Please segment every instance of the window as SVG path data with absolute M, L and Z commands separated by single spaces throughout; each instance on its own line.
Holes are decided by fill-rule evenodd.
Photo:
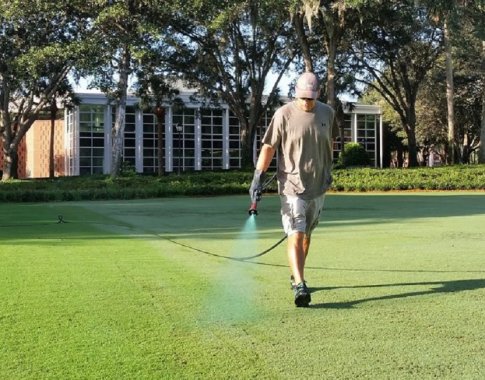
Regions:
M 75 140 L 74 135 L 75 137 L 74 122 L 74 112 L 72 109 L 68 109 L 66 116 L 66 133 L 67 149 L 66 153 L 67 157 L 67 175 L 76 175 L 75 166 Z
M 221 169 L 223 166 L 223 110 L 219 109 L 201 109 L 201 156 L 202 162 L 201 169 Z
M 158 173 L 158 147 L 160 142 L 162 150 L 162 158 L 165 154 L 164 140 L 165 142 L 165 122 L 163 116 L 159 127 L 157 117 L 154 113 L 145 113 L 143 116 L 143 173 Z M 160 140 L 159 139 L 159 132 L 161 133 Z M 158 129 L 160 126 L 160 132 Z
M 352 140 L 352 120 L 353 114 L 345 114 L 344 117 L 344 126 L 343 135 L 344 143 L 351 142 Z M 334 160 L 337 160 L 341 151 L 342 151 L 342 143 L 340 134 L 339 130 L 338 135 L 334 140 L 333 147 L 333 156 Z
M 231 112 L 229 112 L 229 134 L 228 138 L 229 142 L 229 168 L 241 168 L 241 155 L 240 132 L 240 126 L 238 118 Z
M 88 105 L 81 105 L 79 108 L 79 175 L 102 174 L 103 172 L 104 152 L 104 106 Z
M 125 126 L 123 138 L 122 159 L 123 164 L 128 165 L 134 168 L 136 165 L 136 133 L 135 108 L 132 106 L 126 106 L 125 115 Z M 114 128 L 116 120 L 116 107 L 113 107 L 112 120 Z
M 373 163 L 375 162 L 376 150 L 376 132 L 378 120 L 378 115 L 369 115 L 357 114 L 357 134 L 356 141 L 362 145 L 369 154 Z
M 182 108 L 174 113 L 173 118 L 173 135 L 174 133 L 173 142 L 173 169 L 179 171 L 184 171 L 188 169 L 194 169 L 195 165 L 195 129 L 196 109 L 186 108 Z

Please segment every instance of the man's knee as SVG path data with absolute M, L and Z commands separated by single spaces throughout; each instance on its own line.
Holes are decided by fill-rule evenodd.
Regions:
M 296 247 L 300 248 L 304 247 L 306 236 L 304 232 L 296 231 L 292 231 L 288 237 L 288 243 L 293 246 Z

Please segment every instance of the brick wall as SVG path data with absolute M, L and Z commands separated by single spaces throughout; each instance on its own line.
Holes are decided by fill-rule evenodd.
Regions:
M 44 178 L 49 177 L 49 147 L 51 135 L 51 120 L 37 120 L 29 130 L 20 143 L 18 153 L 19 160 L 18 167 L 18 178 Z M 56 120 L 54 130 L 54 177 L 64 176 L 66 172 L 65 167 L 64 144 L 64 120 Z M 3 167 L 3 154 L 0 154 L 0 168 Z

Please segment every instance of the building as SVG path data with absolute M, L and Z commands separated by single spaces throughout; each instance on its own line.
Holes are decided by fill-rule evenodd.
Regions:
M 127 101 L 123 147 L 123 165 L 139 173 L 149 174 L 158 172 L 158 158 L 160 152 L 164 172 L 238 169 L 241 165 L 240 123 L 225 104 L 213 108 L 193 100 L 190 92 L 179 94 L 184 107 L 164 103 L 160 121 L 154 113 L 144 111 L 138 106 L 139 100 L 135 97 L 128 97 Z M 55 159 L 56 167 L 56 176 L 70 176 L 100 174 L 109 174 L 111 166 L 111 133 L 115 118 L 115 107 L 109 102 L 104 94 L 96 93 L 79 93 L 80 105 L 64 110 L 64 120 L 57 123 Z M 344 137 L 346 142 L 360 142 L 373 158 L 372 162 L 377 167 L 382 167 L 382 118 L 380 108 L 376 106 L 355 104 L 344 107 L 345 118 Z M 25 136 L 24 149 L 20 156 L 23 169 L 19 175 L 28 178 L 48 177 L 48 159 L 45 141 L 49 136 L 44 124 L 37 122 Z M 267 114 L 263 119 L 256 138 L 258 141 L 271 119 L 271 115 Z M 341 145 L 338 140 L 335 144 L 335 157 L 338 157 Z M 255 158 L 259 142 L 255 140 L 254 146 Z M 162 141 L 162 152 L 158 151 L 158 141 Z
M 350 142 L 360 143 L 370 155 L 372 164 L 376 167 L 383 168 L 384 158 L 384 135 L 381 108 L 380 110 L 380 106 L 350 103 L 344 104 L 344 139 L 345 143 Z M 339 141 L 334 144 L 334 152 L 338 154 L 341 150 L 341 145 Z
M 54 177 L 64 176 L 66 172 L 65 167 L 65 152 L 64 143 L 65 139 L 64 126 L 64 120 L 55 120 L 53 125 L 49 120 L 36 120 L 33 125 L 21 141 L 18 148 L 18 165 L 17 172 L 18 178 L 40 178 L 49 177 L 50 162 L 52 149 L 52 160 Z M 3 166 L 3 154 L 0 154 L 0 178 Z M 1 135 L 0 137 L 0 143 L 2 143 Z M 51 147 L 51 140 L 54 141 Z

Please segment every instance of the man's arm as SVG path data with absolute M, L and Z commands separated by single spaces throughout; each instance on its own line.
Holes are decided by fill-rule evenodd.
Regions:
M 269 166 L 276 150 L 269 145 L 263 143 L 258 159 L 249 191 L 249 193 L 251 200 L 251 206 L 249 210 L 249 214 L 252 215 L 257 214 L 256 205 L 261 199 L 263 189 L 263 185 L 266 173 L 265 173 Z
M 264 144 L 261 149 L 256 166 L 256 170 L 261 170 L 262 172 L 266 172 L 274 156 L 276 150 L 269 145 L 265 144 Z

